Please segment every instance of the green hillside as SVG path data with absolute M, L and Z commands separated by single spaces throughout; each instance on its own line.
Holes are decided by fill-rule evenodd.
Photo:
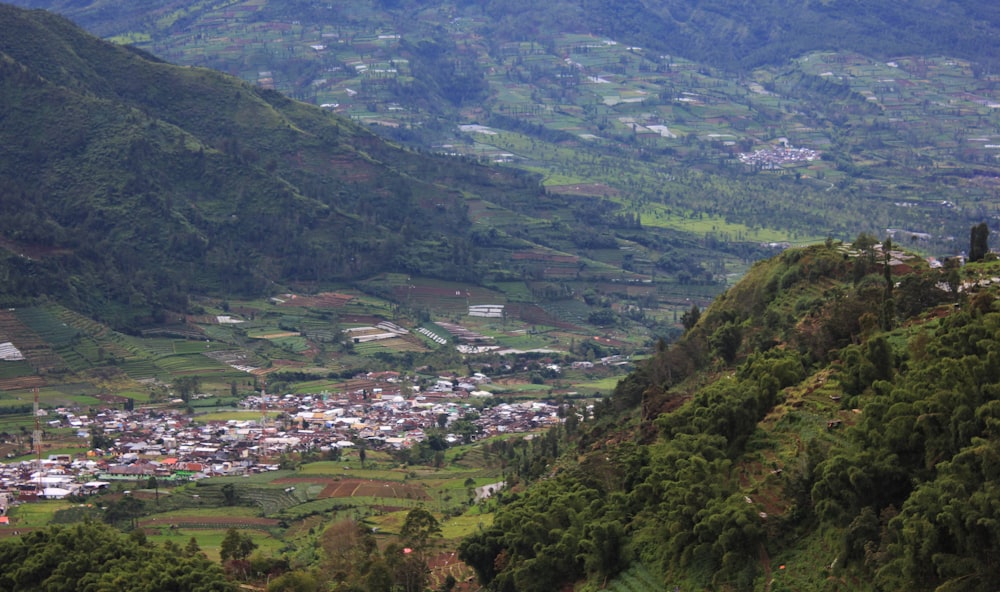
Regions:
M 669 226 L 643 229 L 638 215 L 609 200 L 594 206 L 592 196 L 544 191 L 534 174 L 484 165 L 472 159 L 432 155 L 392 145 L 346 119 L 207 69 L 169 65 L 141 51 L 101 42 L 54 14 L 3 6 L 0 15 L 6 33 L 0 42 L 4 157 L 0 161 L 2 270 L 8 280 L 0 294 L 5 306 L 27 304 L 44 295 L 120 329 L 135 330 L 169 321 L 170 312 L 188 312 L 191 294 L 237 299 L 270 295 L 291 285 L 310 291 L 346 281 L 392 301 L 411 300 L 412 291 L 399 292 L 400 284 L 415 277 L 511 288 L 496 298 L 550 304 L 547 319 L 525 316 L 524 321 L 593 332 L 596 327 L 635 327 L 641 335 L 669 333 L 679 306 L 693 299 L 704 303 L 722 288 L 727 272 L 737 272 L 767 249 L 746 242 L 719 248 Z M 385 272 L 399 274 L 386 282 Z
M 366 124 L 380 136 L 424 150 L 541 174 L 552 203 L 502 202 L 526 219 L 470 205 L 471 219 L 509 234 L 648 276 L 683 283 L 708 271 L 714 281 L 738 276 L 749 262 L 770 255 L 760 244 L 806 244 L 830 237 L 847 241 L 860 232 L 912 241 L 913 248 L 938 257 L 954 255 L 966 228 L 998 215 L 995 200 L 1000 92 L 996 78 L 997 9 L 983 2 L 822 2 L 818 3 L 756 2 L 554 2 L 528 8 L 523 2 L 460 3 L 396 1 L 274 2 L 251 0 L 215 4 L 186 0 L 160 0 L 141 4 L 23 0 L 25 4 L 61 12 L 103 37 L 144 49 L 172 63 L 213 68 Z
M 56 15 L 1 7 L 0 16 L 5 33 L 0 44 L 4 124 L 0 137 L 7 148 L 0 164 L 3 192 L 4 292 L 9 303 L 48 292 L 85 311 L 119 323 L 151 316 L 163 305 L 183 311 L 188 293 L 260 294 L 268 284 L 348 278 L 405 267 L 403 261 L 417 256 L 423 273 L 455 278 L 475 273 L 462 259 L 471 258 L 466 198 L 538 193 L 535 183 L 514 173 L 461 166 L 394 148 L 348 122 L 208 70 L 170 66 L 143 53 L 97 41 Z
M 995 584 L 997 497 L 993 460 L 999 445 L 992 412 L 996 407 L 998 324 L 995 260 L 948 268 L 929 268 L 922 260 L 861 238 L 853 247 L 837 243 L 793 250 L 754 266 L 747 276 L 706 310 L 688 317 L 689 330 L 676 345 L 664 349 L 625 381 L 577 429 L 566 431 L 571 452 L 560 456 L 544 446 L 534 446 L 516 473 L 521 482 L 497 513 L 493 526 L 466 539 L 460 552 L 489 590 L 553 590 L 577 581 L 577 588 L 759 590 L 990 590 Z

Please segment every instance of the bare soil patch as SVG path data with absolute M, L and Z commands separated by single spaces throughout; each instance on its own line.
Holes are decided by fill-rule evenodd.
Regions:
M 0 379 L 0 391 L 22 390 L 45 386 L 47 384 L 43 377 L 37 376 L 27 376 L 18 378 Z
M 354 298 L 354 296 L 332 292 L 327 292 L 314 295 L 293 295 L 282 303 L 281 306 L 289 306 L 306 307 L 324 309 L 340 308 L 344 306 Z
M 388 498 L 422 500 L 430 500 L 431 498 L 421 486 L 412 484 L 389 481 L 378 481 L 359 479 L 342 479 L 318 477 L 314 478 L 306 477 L 289 477 L 276 480 L 272 483 L 285 485 L 299 483 L 327 484 L 318 497 L 322 498 L 377 497 Z
M 173 526 L 188 528 L 213 528 L 248 527 L 273 527 L 278 525 L 279 520 L 266 518 L 245 516 L 237 517 L 213 516 L 173 516 L 165 518 L 151 518 L 139 521 L 138 526 L 144 528 L 161 528 Z

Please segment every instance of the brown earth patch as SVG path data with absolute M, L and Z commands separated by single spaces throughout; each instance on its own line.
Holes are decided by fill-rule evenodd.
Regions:
M 339 177 L 342 181 L 361 183 L 372 181 L 377 174 L 375 168 L 354 157 L 347 158 L 332 158 L 328 161 L 328 165 L 334 170 L 338 171 Z
M 422 286 L 415 285 L 411 287 L 400 287 L 396 291 L 415 296 L 456 297 L 468 297 L 467 290 L 442 287 Z
M 516 251 L 511 256 L 511 260 L 529 260 L 553 263 L 576 264 L 580 261 L 578 257 L 569 255 L 561 255 L 550 253 L 546 253 L 535 251 Z
M 452 590 L 459 592 L 470 592 L 481 588 L 475 580 L 475 573 L 472 568 L 460 560 L 455 552 L 443 552 L 428 558 L 427 563 L 430 571 L 429 582 L 431 589 L 441 590 L 449 574 L 455 579 L 456 585 Z
M 48 257 L 72 254 L 74 252 L 70 249 L 20 243 L 6 239 L 0 237 L 0 247 L 4 248 L 12 252 L 26 257 L 30 259 L 40 259 Z
M 302 367 L 306 366 L 306 363 L 300 361 L 294 360 L 279 359 L 275 359 L 271 361 L 273 365 L 284 367 Z
M 37 376 L 27 376 L 23 377 L 4 379 L 0 380 L 0 390 L 4 391 L 19 390 L 24 390 L 38 387 L 42 387 L 47 384 L 43 377 Z
M 279 520 L 257 517 L 196 516 L 176 516 L 165 518 L 152 518 L 139 521 L 138 525 L 143 528 L 161 528 L 173 526 L 188 528 L 207 528 L 250 527 L 273 527 L 278 525 Z
M 354 299 L 354 296 L 330 292 L 311 295 L 292 295 L 280 305 L 288 307 L 291 306 L 317 308 L 323 309 L 330 308 L 341 308 Z
M 315 484 L 327 484 L 318 497 L 328 498 L 372 497 L 423 500 L 430 500 L 431 498 L 421 486 L 407 483 L 388 481 L 377 481 L 358 479 L 339 479 L 323 477 L 289 477 L 276 480 L 272 483 L 279 484 L 310 483 Z
M 514 312 L 516 318 L 520 318 L 523 322 L 536 325 L 545 325 L 562 329 L 579 331 L 581 329 L 572 323 L 560 320 L 553 316 L 537 305 L 529 304 L 520 304 Z
M 298 336 L 302 333 L 295 331 L 278 331 L 276 332 L 260 335 L 260 338 L 265 339 L 276 339 L 280 338 Z
M 341 317 L 341 322 L 343 323 L 372 325 L 373 326 L 384 320 L 378 317 L 363 315 L 346 315 Z

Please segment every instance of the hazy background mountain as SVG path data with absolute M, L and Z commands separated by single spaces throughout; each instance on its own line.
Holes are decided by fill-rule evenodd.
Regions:
M 705 269 L 715 283 L 740 274 L 761 243 L 807 243 L 831 237 L 849 240 L 862 231 L 914 241 L 914 247 L 937 257 L 959 253 L 967 227 L 996 215 L 998 81 L 994 43 L 1000 17 L 989 3 L 927 2 L 899 3 L 557 2 L 536 5 L 517 2 L 232 2 L 223 6 L 191 1 L 158 1 L 136 6 L 108 2 L 72 3 L 25 2 L 64 13 L 100 36 L 145 49 L 172 63 L 211 67 L 364 123 L 381 136 L 425 150 L 503 164 L 541 174 L 551 194 L 582 196 L 571 211 L 609 210 L 639 220 L 644 236 L 663 228 L 700 244 L 704 252 L 685 252 L 695 276 Z M 813 150 L 813 160 L 748 162 L 743 156 L 789 146 Z M 613 229 L 599 242 L 637 250 L 633 258 L 656 262 L 672 251 L 622 242 L 629 239 Z M 541 207 L 530 215 L 570 227 L 589 214 L 567 216 Z M 660 277 L 677 277 L 667 265 Z M 633 269 L 650 276 L 649 266 Z
M 1000 10 L 990 2 L 922 1 L 902 3 L 837 0 L 826 2 L 792 3 L 774 0 L 750 3 L 728 0 L 686 2 L 681 0 L 561 1 L 542 3 L 520 1 L 456 2 L 418 2 L 410 0 L 368 0 L 361 2 L 316 2 L 302 1 L 265 4 L 257 14 L 260 19 L 286 14 L 302 19 L 326 20 L 331 12 L 347 19 L 363 14 L 373 26 L 390 23 L 408 30 L 426 23 L 427 13 L 445 12 L 454 17 L 482 17 L 478 32 L 494 43 L 543 39 L 559 32 L 592 33 L 734 71 L 785 62 L 792 57 L 818 50 L 850 50 L 882 59 L 909 54 L 936 54 L 974 60 L 994 70 L 1000 55 L 993 42 L 1000 33 Z M 108 0 L 84 2 L 56 0 L 22 0 L 14 4 L 47 9 L 62 13 L 100 36 L 108 37 L 138 31 L 164 36 L 184 31 L 213 6 L 188 0 L 161 0 L 125 5 Z M 228 3 L 230 11 L 241 3 Z

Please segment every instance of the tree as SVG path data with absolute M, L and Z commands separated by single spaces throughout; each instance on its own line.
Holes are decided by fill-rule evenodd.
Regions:
M 147 489 L 153 489 L 155 493 L 155 500 L 158 505 L 159 499 L 159 492 L 158 481 L 155 476 L 150 476 L 147 482 Z
M 268 592 L 316 592 L 322 589 L 318 580 L 313 574 L 307 572 L 297 571 L 293 571 L 281 575 L 270 582 L 267 588 Z
M 258 547 L 249 534 L 245 534 L 231 527 L 227 532 L 220 546 L 220 557 L 223 561 L 234 560 L 244 560 Z
M 870 233 L 862 232 L 856 238 L 852 245 L 853 248 L 863 252 L 869 252 L 878 242 L 877 238 Z
M 733 362 L 738 352 L 742 337 L 742 332 L 739 326 L 731 322 L 727 322 L 717 329 L 710 338 L 710 343 L 727 363 Z
M 221 490 L 224 500 L 223 499 L 225 506 L 235 506 L 238 502 L 238 496 L 235 485 L 231 483 L 222 485 Z
M 191 396 L 199 390 L 201 385 L 200 378 L 196 376 L 189 375 L 176 378 L 172 383 L 172 388 L 177 392 L 178 396 L 186 402 L 190 401 Z
M 97 523 L 86 522 L 67 526 L 53 526 L 0 541 L 0 591 L 25 592 L 40 590 L 52 592 L 74 592 L 80 590 L 112 590 L 124 592 L 165 592 L 175 590 L 185 590 L 205 592 L 233 592 L 236 586 L 227 581 L 220 567 L 200 553 L 189 555 L 179 551 L 175 545 L 160 547 L 120 533 L 111 527 Z
M 113 446 L 114 442 L 113 438 L 105 434 L 103 428 L 95 424 L 90 427 L 90 444 L 92 449 L 99 449 L 104 450 Z
M 695 304 L 693 304 L 690 310 L 682 314 L 681 319 L 683 327 L 687 330 L 691 330 L 697 323 L 700 318 L 701 314 L 699 307 Z
M 628 557 L 625 550 L 627 539 L 624 528 L 618 520 L 604 522 L 596 522 L 589 525 L 589 536 L 581 542 L 581 546 L 584 551 L 584 558 L 585 568 L 605 580 L 616 575 L 626 567 L 628 562 Z
M 385 547 L 383 555 L 384 562 L 391 571 L 394 584 L 393 590 L 400 590 L 404 592 L 422 592 L 425 588 L 430 571 L 422 553 L 418 553 L 414 549 L 403 547 L 395 543 L 391 543 Z
M 144 502 L 132 496 L 126 496 L 117 501 L 109 503 L 105 510 L 104 521 L 109 524 L 117 526 L 125 522 L 126 529 L 134 529 L 137 525 L 137 518 L 142 515 L 144 508 Z
M 184 552 L 185 556 L 192 557 L 198 555 L 202 555 L 203 553 L 198 543 L 196 538 L 192 536 L 184 548 Z
M 422 550 L 428 546 L 431 537 L 441 537 L 441 527 L 436 518 L 421 505 L 408 512 L 400 531 L 400 536 L 405 543 L 418 550 Z
M 318 540 L 322 550 L 322 556 L 319 567 L 324 579 L 348 582 L 358 582 L 365 578 L 365 572 L 372 566 L 372 557 L 378 553 L 377 544 L 371 530 L 367 527 L 352 520 L 344 520 L 330 525 L 319 535 Z
M 970 244 L 968 259 L 971 263 L 983 260 L 985 256 L 989 251 L 988 241 L 989 229 L 986 221 L 972 227 L 971 231 Z

